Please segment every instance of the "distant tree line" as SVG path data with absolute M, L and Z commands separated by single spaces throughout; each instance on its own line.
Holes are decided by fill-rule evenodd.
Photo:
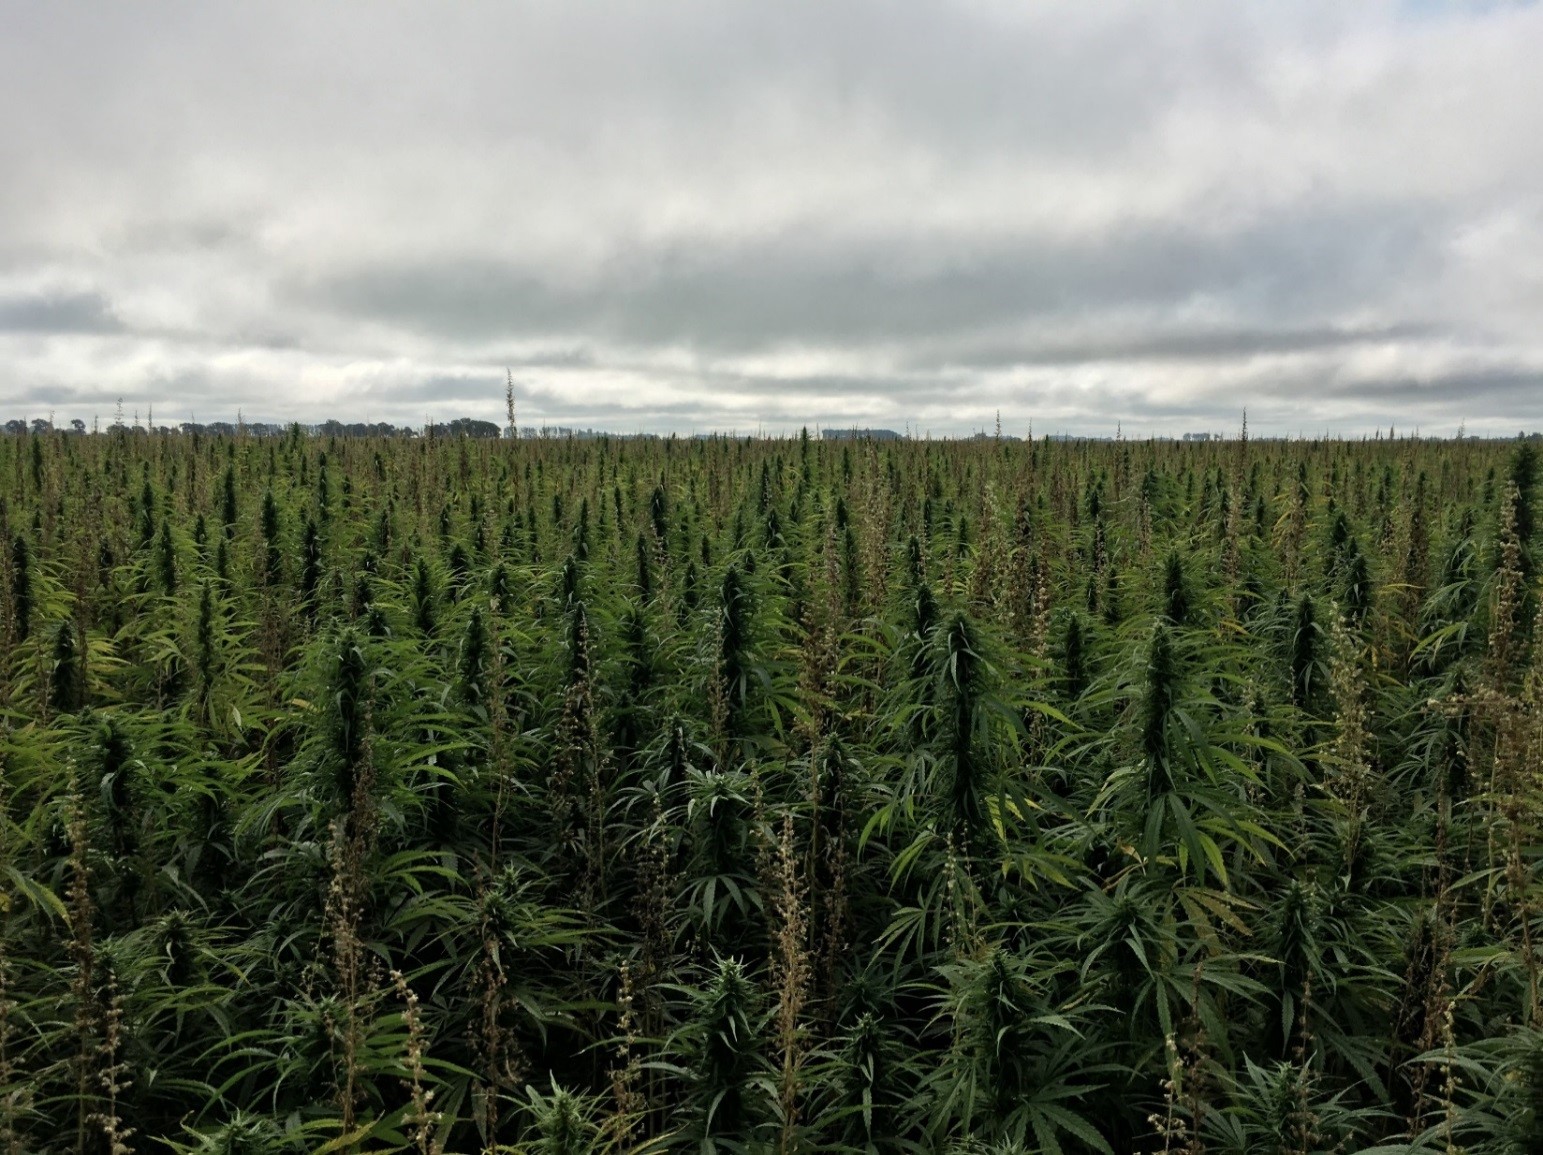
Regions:
M 444 423 L 430 422 L 421 429 L 382 422 L 341 422 L 333 418 L 317 424 L 261 422 L 181 422 L 174 426 L 124 422 L 121 417 L 99 432 L 133 434 L 280 437 L 293 432 L 335 438 L 452 438 L 495 439 L 511 437 L 511 427 L 480 419 L 460 417 Z M 514 435 L 520 439 L 625 440 L 652 440 L 661 436 L 656 433 L 626 433 L 546 425 L 521 427 Z M 12 418 L 0 425 L 0 432 L 15 436 L 52 434 L 83 435 L 100 431 L 79 418 L 57 426 L 48 418 Z M 825 428 L 817 434 L 825 441 L 905 441 L 913 438 L 888 428 Z M 1114 438 L 1082 434 L 1053 433 L 1043 435 L 1042 441 L 1102 442 Z M 961 439 L 1016 444 L 1024 439 L 1011 434 L 980 431 Z M 1191 443 L 1221 442 L 1227 439 L 1218 433 L 1186 432 L 1180 440 Z M 692 434 L 694 440 L 739 439 L 739 435 L 708 432 Z M 1515 439 L 1533 442 L 1543 441 L 1543 431 L 1518 432 Z M 1175 439 L 1161 436 L 1135 439 L 1164 443 Z M 1373 438 L 1359 437 L 1361 441 L 1385 439 L 1381 430 Z M 1460 431 L 1456 440 L 1489 439 L 1468 437 Z M 1264 441 L 1301 439 L 1265 437 Z M 1414 438 L 1418 440 L 1444 440 L 1439 437 Z M 1355 441 L 1355 437 L 1327 439 Z M 1386 439 L 1394 440 L 1390 430 Z
M 295 430 L 315 435 L 343 438 L 434 436 L 439 437 L 498 438 L 502 432 L 497 423 L 461 416 L 444 424 L 430 424 L 422 431 L 406 426 L 398 427 L 386 422 L 342 422 L 332 419 L 314 425 L 254 422 L 182 422 L 175 426 L 128 425 L 120 420 L 107 427 L 106 432 L 233 436 L 242 433 L 258 437 L 278 437 Z M 73 419 L 66 425 L 55 426 L 48 418 L 6 420 L 2 429 L 7 434 L 16 435 L 52 433 L 87 434 L 88 428 L 82 419 Z

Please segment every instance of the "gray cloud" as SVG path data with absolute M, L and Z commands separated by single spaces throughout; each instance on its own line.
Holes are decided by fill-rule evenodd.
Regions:
M 1400 378 L 1356 382 L 1347 392 L 1353 395 L 1412 404 L 1423 410 L 1434 408 L 1470 412 L 1477 406 L 1481 409 L 1492 403 L 1531 395 L 1543 388 L 1543 371 L 1494 370 L 1451 374 L 1429 379 Z
M 499 420 L 505 368 L 516 373 L 522 421 L 684 429 L 862 423 L 962 433 L 994 422 L 1107 432 L 1120 420 L 1139 433 L 1231 427 L 1245 403 L 1259 432 L 1466 421 L 1471 431 L 1542 427 L 1543 283 L 1543 11 L 1532 5 L 1310 0 L 1298 5 L 1009 4 L 1004 0 L 760 4 L 690 0 L 652 5 L 317 5 L 101 7 L 91 21 L 42 0 L 11 0 L 0 50 L 0 347 L 0 403 L 88 418 L 117 399 L 172 415 L 443 419 L 464 413 Z
M 1000 368 L 1018 365 L 1071 365 L 1090 362 L 1107 363 L 1131 361 L 1226 361 L 1239 358 L 1341 349 L 1363 344 L 1415 340 L 1439 336 L 1439 331 L 1425 324 L 1399 324 L 1359 329 L 1326 326 L 1291 329 L 1241 328 L 1183 329 L 1124 338 L 1115 332 L 1099 339 L 1006 343 L 981 343 L 954 350 L 944 349 L 917 357 L 911 364 L 920 371 L 964 364 L 974 368 Z
M 106 298 L 96 292 L 79 293 L 53 294 L 36 293 L 0 299 L 0 333 L 86 334 L 116 332 L 122 327 Z
M 284 287 L 304 306 L 357 319 L 386 320 L 428 337 L 488 340 L 504 334 L 589 333 L 627 344 L 675 343 L 720 353 L 759 349 L 791 342 L 844 343 L 900 340 L 915 334 L 947 336 L 1035 318 L 1086 315 L 1089 311 L 1180 307 L 1199 298 L 1223 299 L 1240 315 L 1287 319 L 1331 315 L 1435 270 L 1432 230 L 1394 209 L 1283 221 L 1219 237 L 1181 228 L 1131 229 L 1091 238 L 1006 241 L 975 251 L 900 235 L 861 245 L 782 234 L 753 244 L 674 246 L 665 251 L 627 254 L 598 278 L 570 285 L 485 259 L 368 264 Z M 1157 332 L 1153 345 L 1176 339 Z

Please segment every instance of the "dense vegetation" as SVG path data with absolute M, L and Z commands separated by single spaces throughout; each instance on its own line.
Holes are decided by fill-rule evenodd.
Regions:
M 130 435 L 0 437 L 0 1155 L 36 1151 L 1138 1151 L 1539 1150 L 1543 1142 L 1538 856 L 1543 786 L 1543 643 L 1536 646 L 1535 463 L 1530 445 L 1483 442 L 1100 443 L 520 440 Z

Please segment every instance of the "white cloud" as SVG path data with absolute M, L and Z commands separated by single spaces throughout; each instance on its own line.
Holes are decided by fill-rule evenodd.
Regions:
M 995 420 L 1089 430 L 1230 427 L 1245 402 L 1257 431 L 1443 422 L 1502 432 L 1543 425 L 1543 343 L 1536 326 L 1543 286 L 1543 9 L 1526 5 L 1296 4 L 835 4 L 102 6 L 92 11 L 8 0 L 0 49 L 0 209 L 0 409 L 89 417 L 119 394 L 164 413 L 393 419 L 501 414 L 503 366 L 516 367 L 524 421 L 686 429 L 861 422 L 960 432 Z

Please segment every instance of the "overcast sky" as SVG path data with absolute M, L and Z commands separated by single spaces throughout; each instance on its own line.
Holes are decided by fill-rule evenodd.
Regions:
M 258 419 L 422 421 L 467 415 L 502 421 L 505 369 L 513 370 L 521 423 L 680 431 L 858 424 L 955 434 L 1002 424 L 1005 431 L 1159 434 L 1208 429 L 1284 433 L 1543 429 L 1543 8 L 1531 5 L 1358 0 L 1290 3 L 799 2 L 94 4 L 0 0 L 0 417 L 110 418 L 118 400 L 157 421 Z

